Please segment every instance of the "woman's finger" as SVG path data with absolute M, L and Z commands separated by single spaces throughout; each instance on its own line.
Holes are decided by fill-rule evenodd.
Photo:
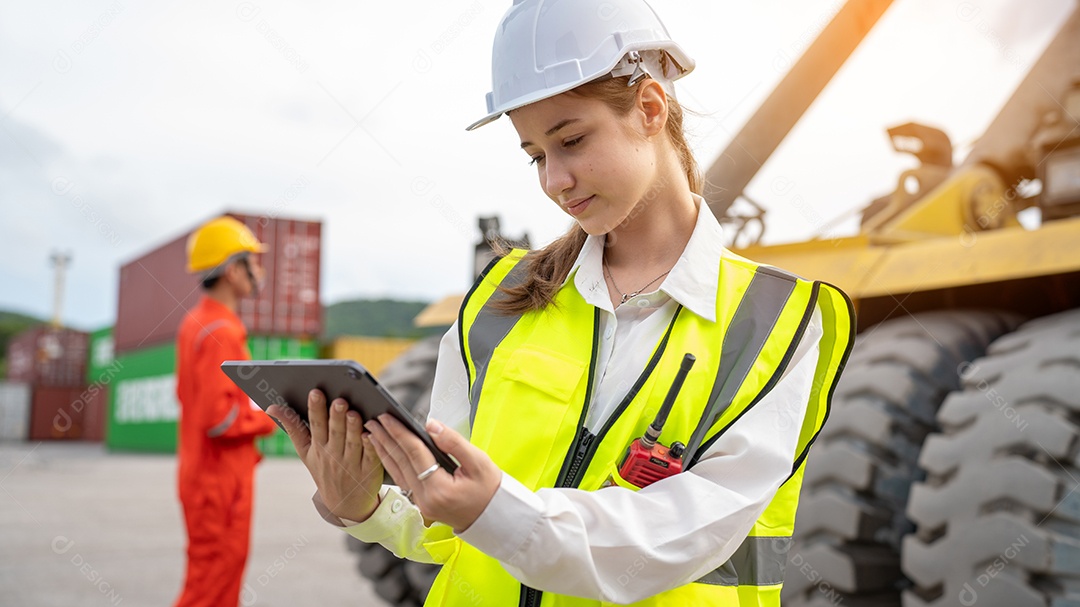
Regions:
M 375 449 L 377 455 L 386 471 L 396 483 L 402 491 L 408 490 L 410 485 L 402 480 L 406 478 L 401 470 L 396 460 L 391 457 L 384 441 L 387 436 L 380 428 L 374 428 L 379 425 L 377 422 L 369 423 L 364 426 L 370 429 L 368 436 L 371 444 Z
M 400 446 L 402 453 L 407 459 L 412 470 L 417 473 L 430 467 L 435 461 L 434 456 L 426 445 L 410 430 L 402 423 L 389 414 L 383 414 L 378 417 L 379 422 L 394 441 Z
M 473 471 L 477 469 L 477 454 L 480 450 L 466 439 L 459 433 L 436 420 L 430 420 L 425 427 L 431 436 L 437 448 L 444 453 L 452 456 L 458 462 L 460 471 Z
M 366 471 L 365 476 L 361 481 L 367 481 L 370 475 L 378 475 L 380 486 L 382 483 L 382 478 L 384 469 L 375 447 L 371 440 L 370 434 L 362 432 L 361 437 L 362 446 L 361 465 L 361 469 Z M 363 431 L 362 425 L 358 423 L 358 433 Z
M 329 415 L 327 441 L 326 446 L 328 453 L 334 461 L 341 461 L 343 457 L 346 437 L 346 413 L 348 410 L 348 405 L 346 401 L 340 397 L 331 402 L 329 409 Z
M 415 475 L 411 464 L 401 445 L 387 431 L 386 427 L 378 421 L 373 420 L 364 425 L 381 447 L 380 458 L 386 466 L 392 462 L 398 470 L 401 476 L 395 476 L 396 480 L 401 481 L 404 477 L 408 483 Z
M 364 445 L 362 439 L 364 429 L 361 423 L 361 416 L 355 411 L 348 411 L 345 415 L 345 434 L 343 456 L 343 463 L 348 468 L 354 468 L 361 464 L 364 454 Z
M 314 389 L 309 392 L 307 406 L 308 404 L 308 416 L 312 443 L 317 447 L 324 447 L 327 441 L 327 410 L 325 398 L 322 392 L 318 389 Z
M 267 414 L 277 420 L 284 428 L 294 446 L 294 448 L 299 456 L 304 459 L 311 444 L 311 436 L 307 426 L 303 422 L 297 413 L 291 407 L 274 404 L 267 409 Z

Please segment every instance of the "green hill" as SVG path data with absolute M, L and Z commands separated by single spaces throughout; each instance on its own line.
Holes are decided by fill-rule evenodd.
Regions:
M 420 329 L 413 326 L 413 318 L 429 304 L 427 302 L 381 299 L 377 300 L 358 300 L 339 302 L 325 307 L 323 339 L 327 341 L 343 335 L 408 338 L 420 338 L 445 332 L 445 327 Z
M 44 321 L 34 317 L 19 313 L 7 311 L 0 311 L 0 379 L 6 378 L 7 362 L 6 357 L 8 344 L 12 337 L 35 325 L 43 323 Z
M 380 299 L 376 300 L 358 300 L 339 302 L 325 307 L 323 339 L 327 341 L 343 335 L 408 338 L 419 338 L 444 333 L 445 327 L 420 329 L 413 326 L 413 318 L 427 306 L 428 302 Z M 27 315 L 8 311 L 0 311 L 0 380 L 6 377 L 6 358 L 7 346 L 12 337 L 31 327 L 45 321 Z

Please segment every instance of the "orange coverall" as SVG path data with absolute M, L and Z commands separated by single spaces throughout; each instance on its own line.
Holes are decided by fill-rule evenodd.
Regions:
M 238 604 L 250 542 L 254 468 L 261 456 L 254 445 L 254 437 L 272 433 L 277 426 L 219 369 L 223 360 L 250 359 L 246 330 L 238 316 L 219 302 L 204 296 L 181 323 L 177 338 L 177 392 L 181 407 L 179 426 L 179 492 L 188 535 L 186 580 L 176 607 L 215 607 Z

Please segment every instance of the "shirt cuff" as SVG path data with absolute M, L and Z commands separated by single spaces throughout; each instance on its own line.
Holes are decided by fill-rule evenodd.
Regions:
M 465 530 L 457 534 L 460 539 L 501 562 L 508 562 L 521 551 L 542 519 L 544 504 L 538 496 L 510 475 L 504 472 L 499 487 L 489 503 L 477 519 Z
M 415 506 L 410 503 L 394 488 L 388 485 L 382 485 L 379 494 L 380 504 L 366 521 L 360 522 L 340 518 L 333 514 L 325 504 L 317 491 L 312 498 L 313 504 L 318 512 L 326 522 L 341 528 L 354 537 L 368 543 L 376 543 L 395 534 L 402 521 Z

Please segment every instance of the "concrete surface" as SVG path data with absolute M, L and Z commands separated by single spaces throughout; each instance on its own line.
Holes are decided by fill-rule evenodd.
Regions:
M 180 509 L 175 490 L 176 461 L 172 456 L 107 454 L 100 445 L 81 443 L 0 443 L 0 604 L 13 607 L 122 606 L 169 606 L 175 600 L 182 583 L 185 541 Z M 317 605 L 383 606 L 369 583 L 358 575 L 356 556 L 346 549 L 343 533 L 322 521 L 309 501 L 315 487 L 300 461 L 289 458 L 266 458 L 258 468 L 252 543 L 245 580 L 250 592 L 243 597 L 243 605 L 290 607 Z

